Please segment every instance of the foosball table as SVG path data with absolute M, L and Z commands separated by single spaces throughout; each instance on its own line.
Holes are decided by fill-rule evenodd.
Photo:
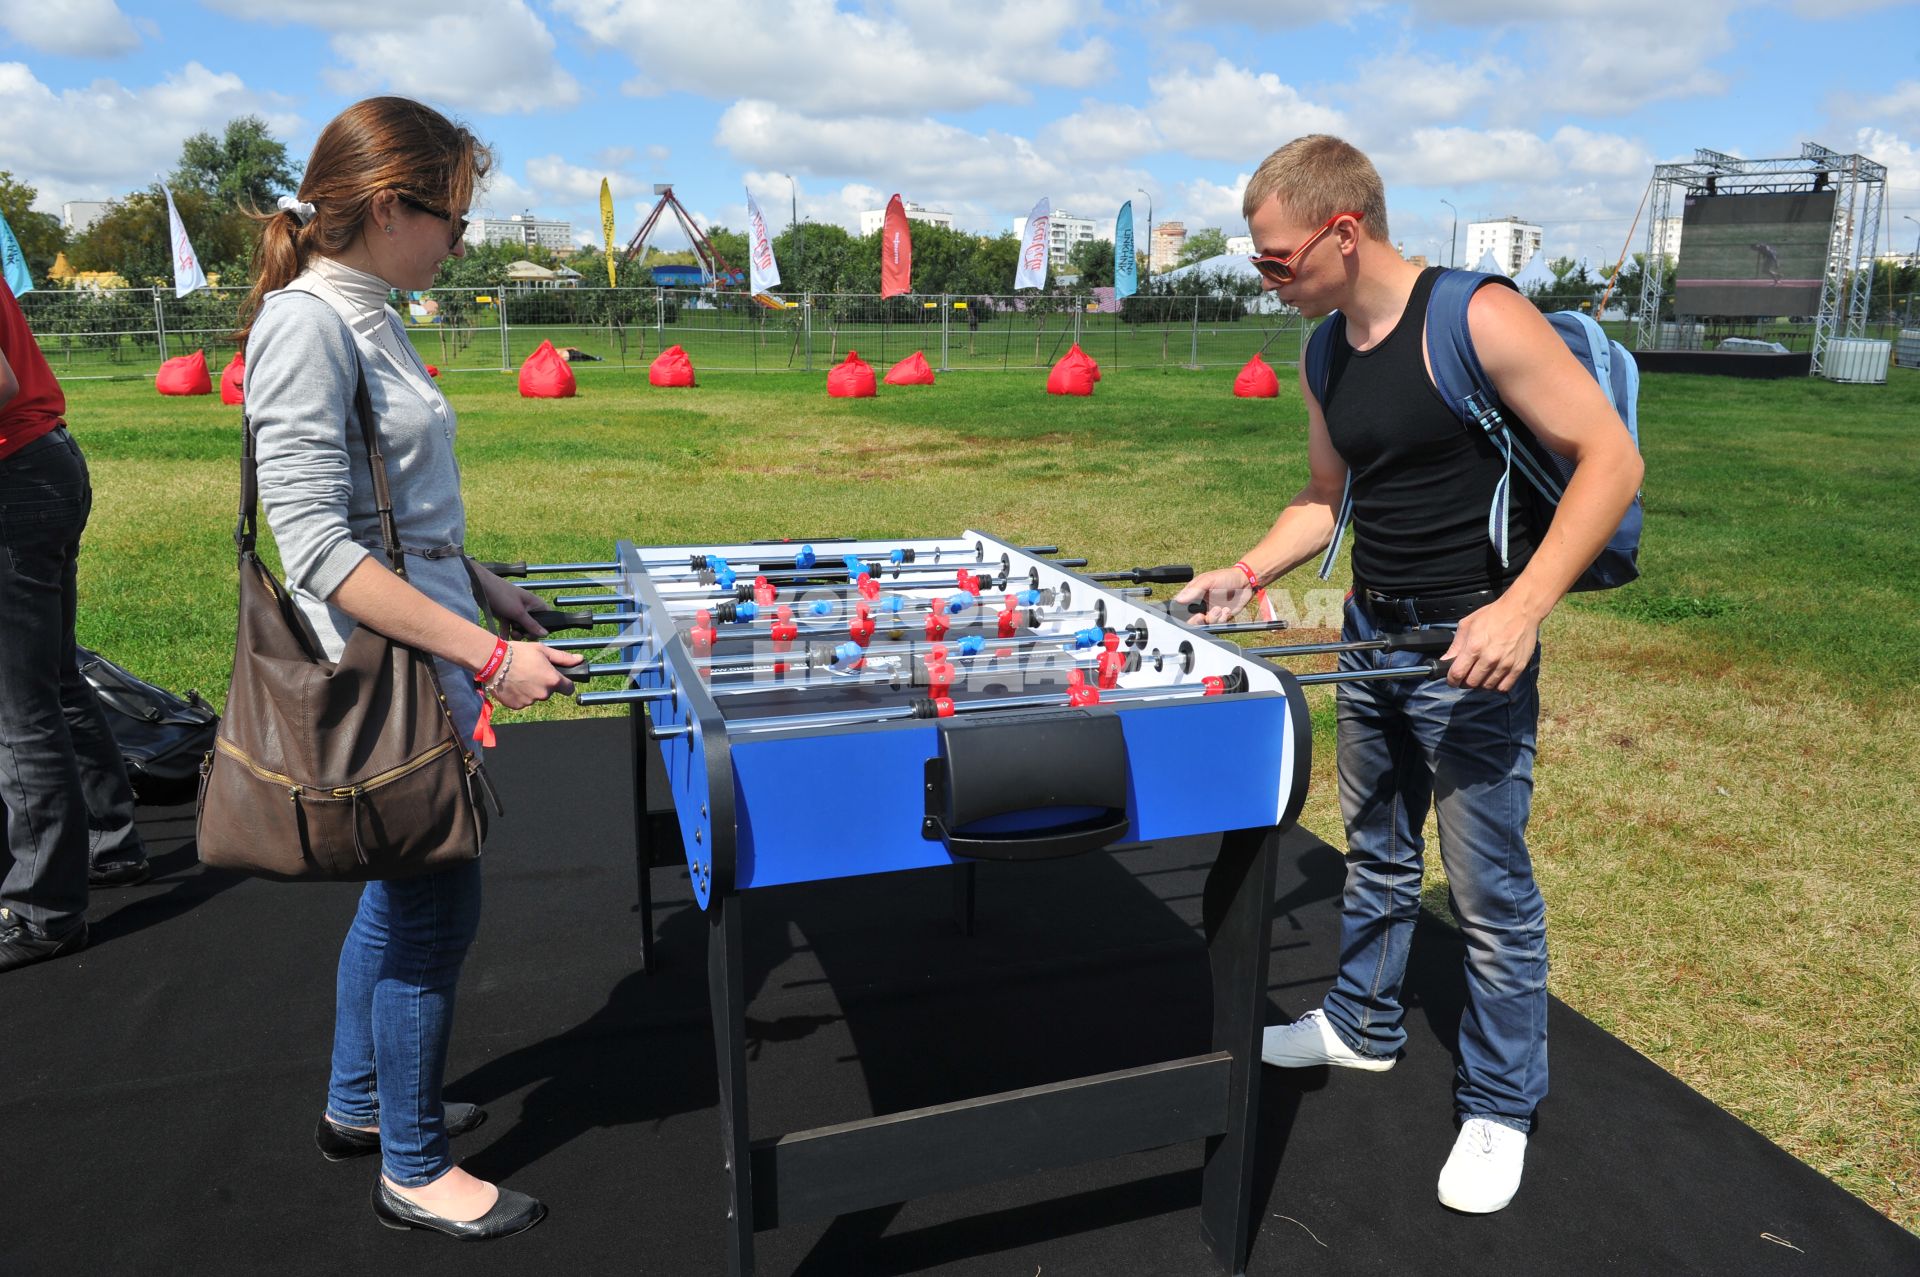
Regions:
M 707 919 L 709 984 L 729 1192 L 729 1273 L 752 1272 L 755 1231 L 800 1218 L 834 1216 L 995 1179 L 1198 1139 L 1204 1140 L 1201 1233 L 1221 1271 L 1242 1273 L 1253 1234 L 1254 1126 L 1278 835 L 1293 823 L 1306 796 L 1311 734 L 1302 684 L 1374 675 L 1295 675 L 1264 657 L 1350 649 L 1354 644 L 1242 649 L 1222 635 L 1278 625 L 1197 626 L 1149 597 L 1153 584 L 1191 579 L 1183 566 L 1082 574 L 1052 546 L 1016 546 L 980 532 L 955 537 L 650 547 L 621 542 L 608 562 L 494 566 L 553 593 L 547 628 L 616 627 L 615 637 L 547 638 L 548 646 L 618 654 L 574 668 L 579 683 L 619 685 L 581 694 L 582 704 L 628 704 L 633 718 L 638 873 L 643 917 L 650 911 L 648 766 L 662 767 L 694 896 Z M 749 1137 L 741 910 L 745 893 L 768 886 L 931 868 L 953 871 L 970 911 L 973 864 L 1055 858 L 1180 836 L 1221 835 L 1201 898 L 1213 1004 L 1211 1049 L 1184 1058 L 757 1140 Z M 849 826 L 844 790 L 822 777 L 858 777 L 860 819 Z M 1444 647 L 1403 637 L 1365 646 Z

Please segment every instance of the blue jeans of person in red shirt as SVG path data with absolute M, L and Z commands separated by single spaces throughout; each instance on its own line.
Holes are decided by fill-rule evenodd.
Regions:
M 0 904 L 44 938 L 64 936 L 82 924 L 87 904 L 89 859 L 136 858 L 144 854 L 134 822 L 134 802 L 121 755 L 93 690 L 80 673 L 76 659 L 77 561 L 93 498 L 84 454 L 61 427 L 0 458 L 0 644 L 0 793 L 6 811 L 6 837 L 0 841 Z

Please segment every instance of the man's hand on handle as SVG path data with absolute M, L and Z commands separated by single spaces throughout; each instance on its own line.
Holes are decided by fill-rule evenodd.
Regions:
M 1236 567 L 1211 570 L 1197 575 L 1171 600 L 1176 605 L 1197 602 L 1205 603 L 1206 611 L 1196 619 L 1207 624 L 1223 623 L 1230 620 L 1247 606 L 1254 596 L 1245 574 Z

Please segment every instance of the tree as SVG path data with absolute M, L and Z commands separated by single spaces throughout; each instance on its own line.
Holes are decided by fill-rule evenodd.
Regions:
M 1085 288 L 1111 287 L 1114 283 L 1115 256 L 1113 243 L 1103 238 L 1078 242 L 1069 253 L 1069 265 L 1079 273 L 1081 285 Z
M 976 240 L 963 280 L 964 287 L 955 287 L 951 291 L 987 296 L 1002 296 L 1011 294 L 1023 243 L 1009 230 L 994 238 L 981 237 Z
M 716 225 L 706 229 L 705 234 L 714 251 L 730 269 L 745 273 L 749 271 L 749 243 L 747 234 Z
M 103 215 L 69 245 L 69 261 L 78 270 L 116 271 L 133 287 L 165 286 L 173 281 L 173 258 L 165 196 L 157 186 L 110 201 Z M 194 249 L 209 276 L 218 274 L 226 284 L 244 283 L 258 230 L 247 214 L 193 188 L 176 191 L 175 202 Z
M 170 182 L 177 199 L 183 189 L 192 189 L 227 207 L 271 211 L 279 195 L 298 188 L 298 172 L 289 159 L 284 144 L 273 137 L 263 119 L 249 115 L 229 121 L 220 139 L 204 132 L 188 137 Z
M 1176 266 L 1184 266 L 1226 253 L 1226 238 L 1221 228 L 1207 227 L 1192 232 L 1185 239 Z
M 58 254 L 66 245 L 65 231 L 57 217 L 32 210 L 31 205 L 38 195 L 37 189 L 16 180 L 10 171 L 0 169 L 0 210 L 18 241 L 30 272 L 37 281 L 44 281 Z

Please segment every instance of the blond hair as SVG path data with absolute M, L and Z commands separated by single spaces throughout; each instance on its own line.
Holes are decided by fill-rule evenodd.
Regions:
M 1361 226 L 1369 237 L 1380 242 L 1389 242 L 1384 185 L 1375 167 L 1363 152 L 1341 139 L 1323 133 L 1300 137 L 1274 151 L 1262 161 L 1249 181 L 1243 197 L 1243 216 L 1250 217 L 1271 199 L 1278 199 L 1296 219 L 1308 223 L 1320 223 L 1342 212 L 1362 213 Z
M 303 225 L 292 212 L 255 213 L 263 228 L 254 256 L 255 285 L 242 308 L 243 325 L 237 336 L 243 344 L 263 297 L 293 281 L 314 253 L 337 258 L 363 233 L 363 223 L 374 197 L 385 189 L 457 216 L 491 168 L 492 154 L 470 131 L 423 103 L 395 96 L 368 98 L 345 109 L 323 129 L 310 157 L 296 198 L 314 205 L 314 214 Z

